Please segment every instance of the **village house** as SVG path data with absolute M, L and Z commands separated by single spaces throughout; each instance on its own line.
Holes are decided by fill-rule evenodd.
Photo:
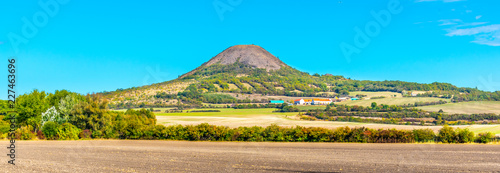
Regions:
M 304 99 L 296 99 L 295 101 L 294 99 L 294 104 L 297 105 L 301 105 L 305 104 Z

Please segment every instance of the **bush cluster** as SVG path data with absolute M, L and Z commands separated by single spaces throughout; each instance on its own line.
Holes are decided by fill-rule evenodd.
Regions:
M 155 127 L 154 138 L 157 139 L 183 140 L 196 141 L 258 141 L 293 142 L 353 142 L 376 143 L 409 143 L 415 141 L 414 136 L 412 131 L 398 130 L 393 129 L 387 130 L 377 130 L 366 128 L 355 128 L 343 127 L 332 130 L 330 129 L 314 127 L 303 127 L 299 126 L 293 127 L 282 127 L 277 125 L 273 125 L 266 127 L 252 126 L 254 127 L 243 127 L 233 128 L 211 125 L 205 123 L 195 126 L 191 125 L 185 126 L 180 125 L 163 127 L 159 126 Z
M 458 128 L 455 130 L 451 127 L 450 127 L 446 125 L 444 127 L 439 130 L 439 135 L 438 133 L 437 139 L 439 142 L 448 143 L 467 143 L 474 142 L 476 138 L 473 132 L 469 131 L 469 129 L 462 129 Z

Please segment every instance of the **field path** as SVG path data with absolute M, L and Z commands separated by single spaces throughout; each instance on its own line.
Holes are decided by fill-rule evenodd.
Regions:
M 278 143 L 236 142 L 199 142 L 165 141 L 95 140 L 88 141 L 18 141 L 16 166 L 7 165 L 7 157 L 1 157 L 1 164 L 0 169 L 4 172 L 492 172 L 500 170 L 500 145 L 458 144 L 359 144 L 349 143 Z M 9 141 L 1 141 L 1 146 L 6 146 Z

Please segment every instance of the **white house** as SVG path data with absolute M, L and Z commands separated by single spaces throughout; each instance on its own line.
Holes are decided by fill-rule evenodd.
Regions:
M 294 99 L 294 104 L 297 105 L 301 105 L 305 104 L 305 103 L 304 99 L 296 99 L 295 101 Z

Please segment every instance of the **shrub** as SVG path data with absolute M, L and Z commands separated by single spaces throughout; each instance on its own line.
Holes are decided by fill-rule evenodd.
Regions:
M 368 139 L 366 134 L 365 136 L 365 131 L 368 130 L 364 127 L 359 128 L 353 129 L 348 139 L 349 142 L 357 142 L 364 143 L 368 142 Z
M 332 136 L 332 141 L 335 142 L 347 142 L 347 139 L 351 132 L 351 130 L 350 128 L 346 126 L 347 127 L 340 127 L 334 130 Z
M 491 142 L 494 137 L 493 133 L 489 132 L 485 133 L 479 133 L 477 138 L 477 142 L 483 143 L 487 143 Z
M 191 110 L 193 111 L 188 111 L 191 112 L 222 112 L 219 110 Z
M 40 131 L 37 131 L 37 135 L 36 133 L 38 139 L 42 140 L 46 138 L 45 137 L 42 131 L 38 130 Z
M 275 124 L 272 124 L 264 129 L 264 137 L 266 141 L 276 141 L 280 142 L 281 141 L 285 141 L 285 133 L 283 128 Z
M 435 132 L 430 129 L 414 129 L 413 132 L 414 138 L 416 142 L 427 142 L 434 141 L 434 140 L 436 137 Z
M 26 126 L 16 129 L 15 133 L 16 139 L 25 140 L 31 140 L 35 138 L 36 136 L 30 129 L 34 128 L 33 127 L 29 125 L 27 126 Z
M 82 130 L 79 134 L 80 135 L 78 135 L 80 139 L 90 139 L 92 134 L 92 132 L 88 129 L 84 129 L 86 130 Z
M 0 133 L 8 133 L 10 129 L 10 123 L 6 122 L 8 121 L 3 121 L 1 118 L 4 116 L 0 116 Z
M 325 128 L 314 127 L 310 127 L 312 128 L 308 128 L 309 132 L 309 136 L 308 141 L 311 142 L 327 142 L 331 141 L 332 133 L 334 133 L 330 130 Z
M 161 125 L 157 125 L 154 127 L 153 138 L 156 139 L 166 139 L 168 135 L 168 130 L 165 126 Z
M 459 129 L 456 129 L 457 140 L 459 140 L 456 142 L 461 143 L 467 143 L 474 142 L 475 137 L 474 133 L 470 131 L 470 130 L 466 128 L 467 129 L 463 129 L 457 128 Z
M 0 132 L 0 139 L 4 139 L 7 138 L 8 134 L 9 133 L 4 133 Z
M 447 125 L 443 126 L 439 131 L 438 138 L 438 141 L 445 143 L 453 143 L 457 142 L 456 137 L 457 136 L 455 131 L 454 131 L 452 127 L 450 127 Z
M 405 143 L 414 142 L 414 136 L 412 132 L 410 131 L 392 129 L 384 130 L 380 130 L 378 131 L 370 129 L 368 129 L 364 132 L 365 136 L 370 137 L 368 142 L 377 143 Z
M 47 140 L 57 140 L 58 138 L 59 124 L 56 123 L 52 121 L 47 121 L 42 127 L 42 131 Z
M 81 131 L 80 129 L 79 129 L 75 126 L 69 123 L 64 123 L 58 127 L 58 135 L 59 139 L 64 140 L 75 140 L 79 139 L 79 135 Z

